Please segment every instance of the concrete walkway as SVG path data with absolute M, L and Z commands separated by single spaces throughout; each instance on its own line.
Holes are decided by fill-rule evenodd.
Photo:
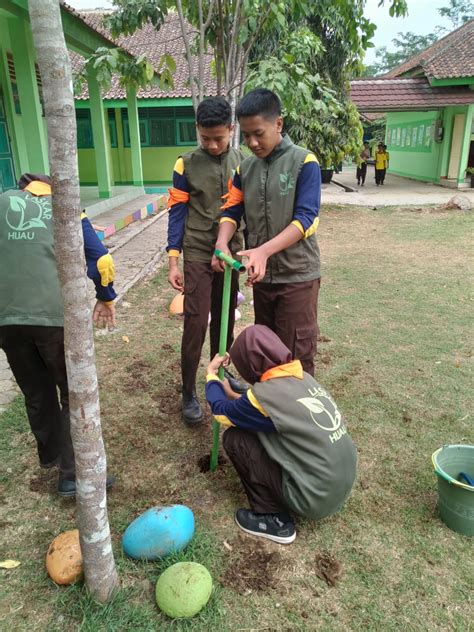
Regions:
M 355 167 L 344 167 L 342 172 L 333 176 L 335 180 L 358 191 L 354 192 L 345 192 L 343 188 L 333 183 L 322 186 L 322 202 L 326 204 L 347 204 L 361 206 L 396 206 L 431 205 L 447 203 L 455 195 L 461 195 L 469 198 L 474 209 L 474 189 L 465 189 L 459 190 L 447 188 L 435 184 L 421 182 L 387 174 L 384 185 L 377 187 L 375 183 L 375 172 L 373 166 L 368 166 L 366 181 L 364 186 L 357 187 L 356 172 Z

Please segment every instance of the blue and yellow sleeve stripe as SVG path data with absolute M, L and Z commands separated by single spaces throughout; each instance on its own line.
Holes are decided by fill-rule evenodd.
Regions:
M 239 398 L 235 400 L 228 400 L 221 382 L 216 376 L 208 376 L 208 380 L 206 386 L 206 397 L 216 421 L 221 424 L 227 426 L 233 426 L 256 432 L 276 432 L 275 427 L 271 419 L 258 402 L 253 394 L 250 390 Z
M 319 164 L 314 154 L 309 153 L 306 157 L 298 178 L 296 185 L 293 219 L 291 223 L 299 229 L 304 239 L 306 239 L 315 233 L 319 224 L 319 214 L 321 199 L 321 177 Z
M 84 247 L 87 270 L 88 277 L 93 280 L 96 288 L 96 298 L 104 302 L 112 302 L 117 296 L 113 287 L 113 283 L 115 276 L 115 268 L 112 256 L 108 252 L 108 251 L 99 239 L 92 225 L 84 212 L 81 215 L 81 224 L 83 233 Z
M 168 206 L 169 211 L 168 226 L 168 244 L 166 249 L 169 257 L 179 257 L 182 250 L 182 245 L 184 236 L 186 219 L 188 214 L 188 204 L 190 196 L 190 190 L 188 181 L 185 172 L 185 168 L 183 158 L 179 157 L 174 165 L 173 176 L 173 187 L 169 189 Z

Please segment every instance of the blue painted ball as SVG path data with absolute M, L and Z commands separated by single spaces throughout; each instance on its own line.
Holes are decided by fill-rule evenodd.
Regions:
M 194 535 L 195 522 L 193 512 L 187 507 L 180 504 L 167 507 L 154 507 L 146 511 L 132 522 L 127 528 L 122 539 L 122 544 L 125 554 L 135 559 L 146 560 L 154 560 L 165 557 L 171 553 L 180 551 L 186 547 Z

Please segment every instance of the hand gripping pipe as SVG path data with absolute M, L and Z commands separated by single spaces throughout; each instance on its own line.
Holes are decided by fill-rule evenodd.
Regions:
M 219 250 L 215 250 L 214 255 L 225 263 L 221 319 L 219 346 L 219 356 L 224 356 L 227 350 L 228 323 L 229 319 L 230 296 L 232 269 L 242 272 L 246 270 L 245 266 L 228 255 Z M 213 419 L 213 439 L 210 460 L 210 472 L 215 471 L 217 467 L 218 459 L 220 424 Z M 224 367 L 221 366 L 218 371 L 219 380 L 224 381 Z

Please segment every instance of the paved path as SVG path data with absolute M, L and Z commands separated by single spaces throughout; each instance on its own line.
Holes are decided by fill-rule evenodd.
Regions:
M 342 172 L 334 175 L 334 178 L 343 184 L 355 188 L 356 192 L 345 192 L 343 188 L 333 183 L 322 186 L 322 202 L 328 204 L 346 204 L 371 207 L 378 206 L 390 206 L 443 204 L 447 202 L 455 195 L 462 195 L 469 198 L 474 209 L 474 189 L 467 189 L 457 190 L 443 187 L 435 184 L 421 182 L 388 174 L 384 185 L 376 187 L 374 177 L 374 167 L 369 165 L 365 185 L 358 188 L 357 184 L 355 168 L 344 167 Z
M 129 289 L 145 275 L 151 273 L 159 264 L 164 254 L 164 249 L 166 244 L 168 211 L 161 211 L 157 215 L 135 222 L 112 236 L 105 242 L 113 255 L 116 269 L 116 280 L 114 284 L 119 302 Z M 19 391 L 12 375 L 5 356 L 2 350 L 0 350 L 0 414 L 16 396 Z M 93 283 L 90 281 L 90 293 L 91 303 L 95 302 L 95 295 Z

